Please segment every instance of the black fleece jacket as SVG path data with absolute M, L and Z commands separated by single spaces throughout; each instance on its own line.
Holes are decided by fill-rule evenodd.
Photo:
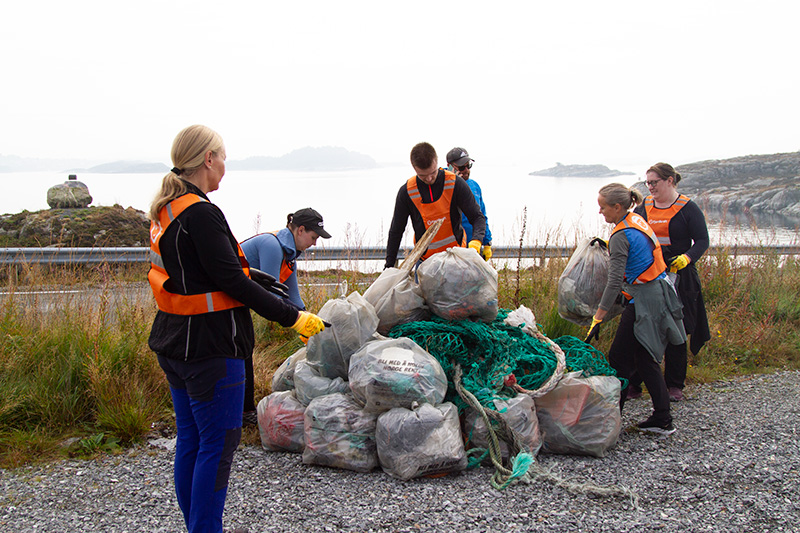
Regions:
M 221 210 L 209 202 L 198 202 L 185 210 L 168 226 L 159 244 L 165 268 L 170 278 L 166 286 L 169 291 L 178 294 L 197 294 L 213 291 L 223 291 L 245 305 L 234 309 L 194 315 L 175 315 L 158 310 L 149 339 L 149 347 L 159 355 L 167 358 L 185 360 L 200 360 L 218 357 L 246 359 L 253 354 L 254 334 L 250 308 L 262 316 L 287 327 L 297 322 L 298 311 L 289 303 L 267 291 L 244 274 L 237 255 L 236 241 Z M 187 181 L 188 191 L 207 199 L 206 195 Z

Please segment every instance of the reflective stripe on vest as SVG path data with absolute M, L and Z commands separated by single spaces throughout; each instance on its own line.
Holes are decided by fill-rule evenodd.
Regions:
M 661 245 L 666 246 L 671 245 L 671 240 L 669 234 L 669 224 L 672 218 L 690 201 L 689 198 L 681 194 L 671 206 L 667 208 L 656 208 L 653 196 L 648 196 L 644 202 L 645 209 L 647 216 L 647 223 L 653 230 L 657 236 Z
M 443 191 L 439 199 L 430 203 L 423 203 L 416 184 L 417 180 L 416 175 L 407 181 L 407 190 L 408 194 L 421 216 L 426 229 L 435 222 L 439 220 L 450 220 L 450 224 L 443 223 L 422 258 L 425 259 L 448 248 L 457 246 L 466 247 L 466 236 L 463 232 L 461 242 L 456 240 L 453 230 L 453 222 L 450 218 L 452 200 L 456 179 L 456 175 L 446 170 Z M 414 240 L 416 243 L 416 234 Z
M 654 280 L 666 270 L 666 266 L 660 249 L 661 247 L 658 238 L 653 230 L 641 216 L 633 212 L 629 212 L 623 220 L 616 225 L 611 234 L 612 237 L 617 232 L 628 228 L 632 228 L 642 232 L 649 237 L 654 246 L 652 253 L 653 257 L 653 263 L 633 281 L 627 281 L 631 284 L 642 284 Z
M 169 280 L 169 276 L 166 272 L 160 250 L 160 240 L 169 225 L 173 221 L 186 209 L 195 203 L 208 201 L 197 195 L 190 193 L 179 197 L 162 208 L 159 213 L 159 222 L 151 221 L 150 235 L 151 247 L 150 253 L 151 267 L 147 277 L 159 309 L 165 312 L 178 315 L 192 315 L 224 310 L 243 306 L 244 305 L 222 291 L 213 291 L 199 294 L 185 295 L 170 292 L 165 289 L 164 285 Z M 237 243 L 237 253 L 245 275 L 249 276 L 249 268 L 241 247 Z

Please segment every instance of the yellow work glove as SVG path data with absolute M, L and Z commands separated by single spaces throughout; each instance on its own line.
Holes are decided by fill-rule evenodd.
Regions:
M 491 245 L 483 245 L 481 254 L 483 258 L 487 261 L 492 257 L 492 252 Z
M 587 335 L 583 342 L 590 343 L 592 339 L 599 339 L 599 327 L 602 321 L 593 316 L 591 325 L 589 328 Z
M 468 242 L 468 247 L 473 249 L 480 255 L 481 251 L 481 247 L 482 245 L 481 241 L 477 240 L 473 240 Z
M 325 329 L 325 325 L 322 319 L 311 313 L 304 311 L 299 311 L 297 321 L 290 327 L 298 332 L 302 341 L 307 344 L 308 338 L 324 330 Z
M 685 254 L 681 254 L 671 261 L 669 271 L 674 273 L 684 268 L 689 264 L 691 260 L 689 256 Z
M 592 246 L 596 244 L 598 244 L 603 247 L 607 249 L 608 247 L 608 243 L 607 241 L 603 239 L 598 237 L 594 237 L 590 242 L 589 245 Z

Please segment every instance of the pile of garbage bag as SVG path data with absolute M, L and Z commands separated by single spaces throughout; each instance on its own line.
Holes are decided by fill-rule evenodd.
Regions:
M 405 271 L 385 272 L 362 296 L 357 292 L 327 302 L 318 315 L 332 325 L 309 339 L 308 346 L 292 354 L 276 371 L 272 381 L 273 392 L 258 403 L 258 423 L 264 450 L 302 453 L 302 462 L 366 472 L 381 467 L 388 475 L 404 480 L 465 470 L 468 464 L 468 448 L 487 448 L 489 431 L 482 417 L 470 409 L 462 410 L 444 398 L 453 391 L 453 377 L 444 371 L 438 359 L 408 337 L 389 339 L 379 333 L 401 323 L 408 327 L 430 312 L 456 320 L 492 321 L 497 315 L 497 273 L 474 250 L 453 248 L 427 259 L 418 270 L 420 285 Z M 619 379 L 596 376 L 585 378 L 578 373 L 565 375 L 541 397 L 511 391 L 507 398 L 494 400 L 493 409 L 513 432 L 518 451 L 602 455 L 615 443 L 619 432 Z M 532 314 L 519 327 L 522 335 L 538 335 Z M 421 288 L 435 276 L 441 276 L 438 288 Z M 504 460 L 511 461 L 512 447 L 501 447 Z

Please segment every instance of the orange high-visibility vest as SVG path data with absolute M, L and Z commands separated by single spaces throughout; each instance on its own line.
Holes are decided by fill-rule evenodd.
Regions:
M 669 234 L 669 224 L 671 220 L 690 200 L 687 196 L 680 194 L 674 203 L 669 207 L 664 209 L 655 207 L 655 203 L 653 197 L 649 196 L 644 200 L 644 204 L 647 216 L 647 222 L 658 237 L 659 241 L 662 246 L 667 246 L 671 245 L 671 240 Z
M 425 204 L 422 202 L 420 193 L 417 187 L 417 180 L 416 175 L 407 181 L 407 191 L 410 198 L 420 213 L 426 228 L 441 219 L 450 220 L 449 224 L 443 223 L 422 258 L 425 259 L 448 248 L 457 246 L 466 247 L 466 236 L 463 232 L 461 242 L 457 241 L 454 235 L 453 222 L 450 218 L 452 199 L 456 181 L 456 175 L 446 170 L 443 191 L 439 199 L 433 202 Z
M 661 251 L 661 246 L 658 238 L 653 230 L 641 216 L 633 212 L 629 212 L 623 220 L 616 225 L 611 234 L 612 236 L 619 231 L 629 228 L 633 228 L 646 234 L 654 244 L 653 255 L 653 263 L 633 281 L 625 280 L 631 284 L 642 284 L 654 280 L 666 270 L 666 266 Z
M 216 291 L 187 295 L 169 292 L 164 286 L 169 277 L 165 269 L 160 250 L 160 240 L 170 223 L 192 204 L 208 201 L 194 193 L 188 193 L 177 198 L 166 205 L 159 212 L 159 222 L 151 221 L 150 233 L 151 249 L 150 253 L 151 265 L 148 277 L 158 308 L 165 312 L 178 315 L 191 315 L 207 313 L 240 307 L 244 305 L 222 291 Z M 237 253 L 245 275 L 249 276 L 249 267 L 242 250 L 237 242 Z
M 278 282 L 283 283 L 296 271 L 296 260 L 288 261 L 286 254 L 282 249 L 282 256 Z M 268 234 L 275 236 L 280 246 L 280 241 L 278 238 L 278 231 L 260 233 L 248 238 L 244 242 L 257 237 Z
M 295 272 L 296 268 L 296 260 L 290 261 L 292 262 L 287 261 L 286 255 L 284 252 L 279 275 L 279 282 L 283 283 Z M 277 238 L 277 231 L 270 233 Z

